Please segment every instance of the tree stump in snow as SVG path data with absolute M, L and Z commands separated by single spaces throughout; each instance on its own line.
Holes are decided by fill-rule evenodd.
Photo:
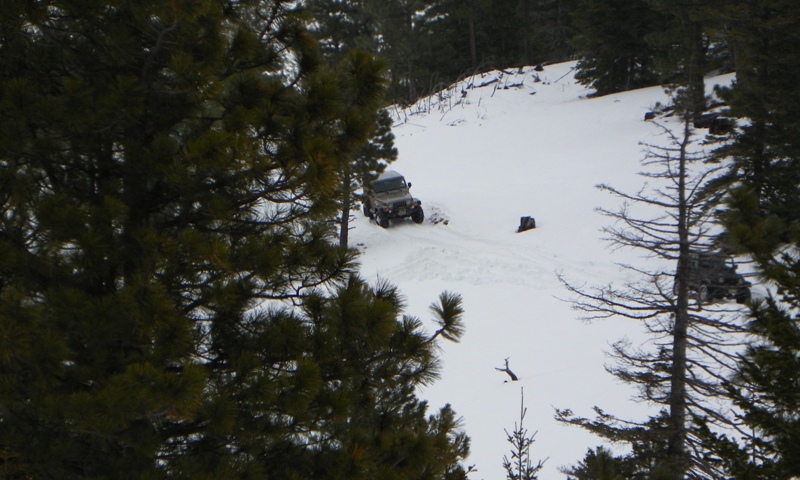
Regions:
M 520 220 L 520 225 L 518 228 L 518 233 L 528 230 L 536 228 L 535 219 L 530 216 L 523 216 Z

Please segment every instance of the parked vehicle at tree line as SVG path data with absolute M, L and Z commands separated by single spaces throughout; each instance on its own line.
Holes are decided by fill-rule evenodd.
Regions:
M 365 215 L 371 219 L 375 219 L 377 224 L 384 228 L 389 226 L 391 220 L 410 218 L 414 222 L 420 225 L 424 220 L 424 214 L 420 200 L 411 196 L 410 191 L 411 186 L 400 173 L 392 170 L 385 171 L 375 180 L 364 188 L 363 211 Z
M 750 283 L 742 275 L 737 272 L 737 267 L 732 257 L 722 252 L 704 252 L 694 251 L 689 253 L 688 262 L 688 288 L 690 293 L 694 294 L 700 303 L 707 303 L 725 299 L 734 299 L 738 303 L 744 303 L 751 298 Z

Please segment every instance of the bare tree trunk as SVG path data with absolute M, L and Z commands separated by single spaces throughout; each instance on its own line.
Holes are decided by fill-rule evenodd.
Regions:
M 352 191 L 351 172 L 349 164 L 345 169 L 344 178 L 342 183 L 341 204 L 340 232 L 339 235 L 339 247 L 344 249 L 348 248 L 349 234 L 349 220 L 352 201 Z
M 477 69 L 478 64 L 477 55 L 477 50 L 474 17 L 472 13 L 468 17 L 469 33 L 470 52 L 471 60 L 471 65 L 473 70 Z
M 413 75 L 413 60 L 409 59 L 407 63 L 408 92 L 409 98 L 409 103 L 414 102 L 418 98 L 417 95 L 416 81 Z
M 523 65 L 530 65 L 533 63 L 531 57 L 532 57 L 531 50 L 531 33 L 533 22 L 531 15 L 529 0 L 521 0 L 523 21 L 524 28 L 523 35 Z
M 675 322 L 673 336 L 673 360 L 670 385 L 669 406 L 669 423 L 668 456 L 670 476 L 676 480 L 683 480 L 687 466 L 686 455 L 686 440 L 687 436 L 686 415 L 686 382 L 688 315 L 684 312 L 677 311 L 675 317 Z
M 690 105 L 693 120 L 698 120 L 706 109 L 705 84 L 706 52 L 705 43 L 702 25 L 698 22 L 692 22 L 691 27 L 692 43 L 687 76 L 688 91 L 690 98 Z
M 686 419 L 687 415 L 687 398 L 686 385 L 689 314 L 688 289 L 688 275 L 690 243 L 689 236 L 689 210 L 686 190 L 687 160 L 686 150 L 690 139 L 690 121 L 688 115 L 684 122 L 683 139 L 680 144 L 677 178 L 678 191 L 676 195 L 678 215 L 677 230 L 679 247 L 678 264 L 676 274 L 676 284 L 678 285 L 673 336 L 673 360 L 670 384 L 669 407 L 669 434 L 667 455 L 670 466 L 671 477 L 676 480 L 683 480 L 688 467 Z

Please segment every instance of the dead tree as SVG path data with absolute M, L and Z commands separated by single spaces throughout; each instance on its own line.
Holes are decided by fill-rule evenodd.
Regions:
M 613 225 L 603 230 L 614 247 L 630 247 L 642 251 L 645 265 L 623 265 L 637 280 L 624 284 L 592 289 L 574 285 L 562 277 L 562 283 L 575 296 L 570 301 L 587 321 L 619 316 L 639 321 L 651 340 L 651 348 L 633 348 L 623 340 L 614 344 L 611 353 L 617 362 L 606 369 L 618 378 L 636 387 L 642 400 L 663 406 L 664 413 L 642 421 L 616 418 L 596 407 L 596 419 L 577 417 L 568 409 L 557 411 L 559 421 L 582 427 L 614 441 L 628 442 L 642 448 L 643 431 L 647 433 L 646 448 L 659 451 L 647 453 L 658 460 L 648 473 L 674 479 L 717 477 L 712 465 L 704 461 L 701 442 L 692 431 L 693 420 L 705 419 L 721 429 L 735 426 L 734 417 L 725 408 L 719 408 L 740 341 L 737 335 L 743 331 L 736 305 L 704 305 L 689 297 L 686 264 L 690 250 L 712 248 L 714 219 L 708 201 L 701 195 L 702 187 L 717 170 L 703 163 L 705 152 L 693 150 L 691 122 L 687 118 L 678 134 L 661 126 L 669 141 L 667 146 L 647 145 L 648 154 L 642 162 L 647 183 L 639 192 L 627 193 L 605 184 L 598 187 L 624 201 L 618 210 L 598 210 L 614 220 Z M 654 212 L 649 219 L 632 214 L 634 205 L 639 215 L 644 211 Z

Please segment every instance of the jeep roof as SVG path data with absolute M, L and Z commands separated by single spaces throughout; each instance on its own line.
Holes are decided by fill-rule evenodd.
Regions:
M 398 177 L 403 177 L 403 175 L 396 171 L 392 170 L 386 170 L 377 177 L 376 181 L 381 180 Z
M 372 187 L 377 193 L 396 189 L 405 188 L 407 187 L 404 177 L 399 173 L 393 170 L 389 170 L 382 173 L 373 183 Z M 381 188 L 378 188 L 378 184 L 381 184 Z

